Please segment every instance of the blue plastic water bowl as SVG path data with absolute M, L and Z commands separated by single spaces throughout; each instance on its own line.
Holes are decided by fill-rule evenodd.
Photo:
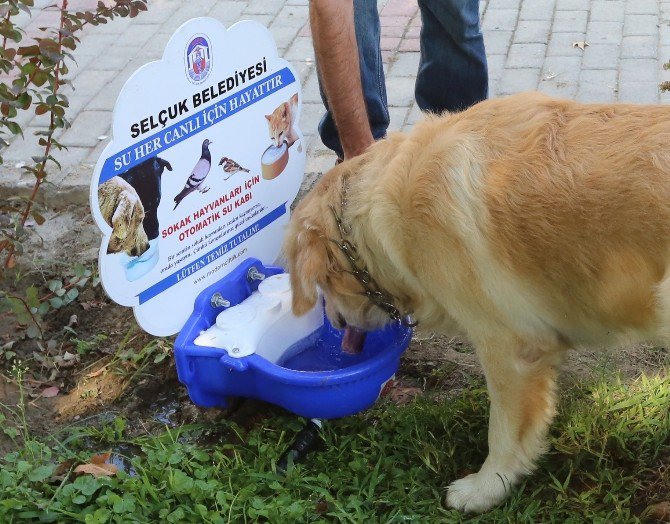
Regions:
M 179 379 L 187 388 L 191 399 L 195 404 L 205 407 L 226 407 L 229 397 L 241 397 L 258 399 L 275 404 L 303 417 L 329 419 L 352 415 L 373 405 L 380 395 L 385 384 L 394 377 L 400 362 L 400 356 L 408 346 L 412 335 L 412 329 L 395 324 L 368 334 L 361 352 L 354 355 L 343 352 L 341 346 L 343 332 L 332 327 L 326 317 L 322 326 L 310 335 L 301 339 L 284 352 L 285 357 L 274 363 L 257 353 L 235 358 L 225 349 L 194 344 L 196 338 L 216 323 L 217 316 L 225 309 L 241 303 L 257 290 L 260 280 L 257 273 L 267 277 L 284 273 L 282 268 L 263 265 L 258 259 L 248 258 L 221 280 L 206 289 L 197 297 L 193 313 L 177 337 L 175 344 L 175 359 Z

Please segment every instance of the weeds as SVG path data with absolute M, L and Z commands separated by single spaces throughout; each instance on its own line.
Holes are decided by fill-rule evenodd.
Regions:
M 68 83 L 69 66 L 75 61 L 72 53 L 80 43 L 79 34 L 89 25 L 96 26 L 121 17 L 134 17 L 147 9 L 146 0 L 114 0 L 110 2 L 92 2 L 88 11 L 70 10 L 68 0 L 64 0 L 44 8 L 58 12 L 58 21 L 55 27 L 41 27 L 25 42 L 25 31 L 15 24 L 17 17 L 23 12 L 30 14 L 35 0 L 0 0 L 0 34 L 2 38 L 0 49 L 0 157 L 12 138 L 18 135 L 25 136 L 20 123 L 22 114 L 44 115 L 48 123 L 34 133 L 34 140 L 39 146 L 40 154 L 31 158 L 31 162 L 21 168 L 22 172 L 33 177 L 33 186 L 27 199 L 18 195 L 0 203 L 0 212 L 10 218 L 9 226 L 0 228 L 0 280 L 13 278 L 20 281 L 21 273 L 17 258 L 23 254 L 23 245 L 30 231 L 26 224 L 30 218 L 40 226 L 47 220 L 40 211 L 37 199 L 40 189 L 53 171 L 62 167 L 56 157 L 66 147 L 60 143 L 58 133 L 71 125 L 66 115 L 69 108 L 69 100 L 61 91 Z M 43 338 L 42 317 L 51 309 L 57 309 L 77 298 L 79 290 L 91 276 L 90 270 L 82 270 L 74 282 L 65 283 L 57 279 L 48 283 L 49 293 L 40 299 L 36 286 L 22 286 L 26 289 L 13 294 L 0 288 L 0 314 L 12 313 L 30 338 Z
M 327 424 L 323 431 L 324 445 L 303 464 L 290 464 L 284 477 L 277 473 L 275 464 L 300 426 L 296 419 L 277 412 L 262 425 L 247 431 L 229 421 L 219 423 L 224 442 L 210 447 L 197 444 L 206 427 L 194 425 L 167 431 L 161 435 L 127 439 L 125 423 L 121 418 L 100 429 L 71 429 L 69 435 L 58 435 L 60 447 L 53 442 L 33 443 L 34 460 L 24 450 L 10 454 L 1 461 L 0 486 L 8 495 L 0 503 L 0 521 L 28 519 L 47 521 L 118 522 L 401 522 L 638 522 L 646 506 L 669 497 L 667 463 L 670 456 L 670 380 L 664 373 L 629 383 L 601 381 L 568 389 L 553 431 L 553 449 L 540 463 L 537 473 L 519 486 L 502 506 L 486 514 L 467 519 L 443 506 L 444 489 L 452 480 L 477 469 L 486 455 L 487 397 L 482 383 L 439 405 L 427 396 L 400 407 L 384 402 L 368 412 Z M 111 478 L 78 477 L 50 483 L 48 473 L 64 460 L 84 459 L 99 449 L 132 449 L 138 452 L 130 461 L 133 475 L 122 472 Z

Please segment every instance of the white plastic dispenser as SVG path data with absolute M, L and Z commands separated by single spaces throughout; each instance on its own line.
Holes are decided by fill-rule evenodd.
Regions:
M 274 364 L 292 357 L 286 353 L 323 326 L 324 320 L 323 296 L 319 293 L 317 304 L 311 311 L 300 317 L 294 316 L 291 309 L 292 295 L 289 274 L 283 273 L 266 278 L 259 284 L 258 289 L 242 302 L 223 311 L 217 316 L 215 324 L 200 334 L 193 342 L 197 345 L 225 349 L 231 357 L 238 358 L 256 353 Z

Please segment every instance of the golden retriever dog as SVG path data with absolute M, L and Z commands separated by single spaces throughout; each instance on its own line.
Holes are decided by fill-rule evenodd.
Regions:
M 122 178 L 115 176 L 105 182 L 98 187 L 98 200 L 101 213 L 107 224 L 112 228 L 112 232 L 107 249 L 108 254 L 124 252 L 132 257 L 142 255 L 149 247 L 149 242 L 143 224 L 145 213 L 140 199 L 134 188 Z
M 556 368 L 567 349 L 589 346 L 611 346 L 644 339 L 668 343 L 670 334 L 670 106 L 576 103 L 531 92 L 483 102 L 462 112 L 424 118 L 409 134 L 396 133 L 372 146 L 365 154 L 340 164 L 327 173 L 296 208 L 288 228 L 284 251 L 292 280 L 294 313 L 303 314 L 315 304 L 317 286 L 323 289 L 328 317 L 336 327 L 377 328 L 391 321 L 388 315 L 412 314 L 421 327 L 440 332 L 463 334 L 473 343 L 485 374 L 490 398 L 489 453 L 480 470 L 452 483 L 447 490 L 446 505 L 465 511 L 482 512 L 501 502 L 513 485 L 531 471 L 545 448 L 546 433 L 555 411 Z

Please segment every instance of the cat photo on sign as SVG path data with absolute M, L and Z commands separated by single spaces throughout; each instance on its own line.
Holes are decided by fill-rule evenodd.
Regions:
M 294 128 L 296 121 L 298 102 L 298 95 L 296 92 L 288 101 L 281 104 L 269 115 L 264 116 L 268 120 L 269 134 L 274 146 L 278 148 L 285 141 L 290 148 L 299 138 Z
M 286 166 L 288 162 L 289 154 L 289 149 L 299 138 L 294 126 L 296 123 L 298 111 L 298 95 L 296 92 L 290 99 L 276 107 L 270 115 L 264 115 L 268 122 L 269 135 L 272 142 L 270 146 L 264 152 L 261 159 L 261 170 L 263 178 L 267 180 L 271 180 L 279 176 Z M 298 144 L 298 152 L 302 153 L 302 146 Z

